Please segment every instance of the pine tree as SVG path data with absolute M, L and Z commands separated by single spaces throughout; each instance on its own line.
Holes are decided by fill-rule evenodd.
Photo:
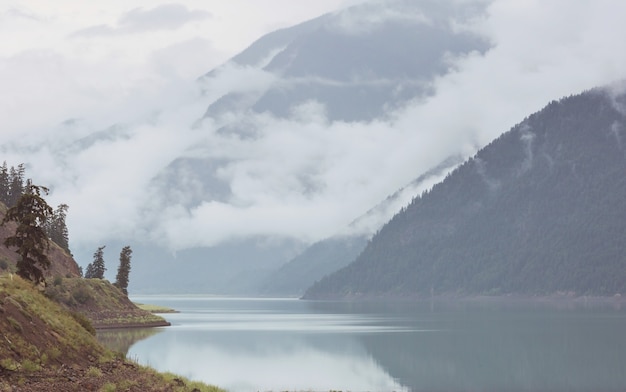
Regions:
M 7 212 L 2 222 L 3 225 L 10 221 L 16 222 L 18 226 L 14 235 L 6 238 L 4 242 L 5 246 L 17 248 L 16 252 L 21 256 L 17 263 L 17 274 L 37 284 L 46 282 L 42 272 L 51 265 L 46 253 L 49 248 L 48 238 L 43 228 L 44 224 L 52 213 L 52 209 L 41 196 L 41 192 L 48 194 L 47 187 L 33 185 L 29 179 L 24 192 Z
M 85 269 L 84 278 L 89 279 L 95 278 L 95 273 L 93 265 L 93 263 L 89 263 Z
M 120 263 L 117 274 L 116 279 L 115 285 L 123 291 L 125 295 L 129 295 L 127 291 L 129 280 L 129 275 L 131 267 L 130 259 L 131 261 L 132 251 L 130 246 L 125 246 L 122 250 L 120 254 Z
M 21 195 L 25 192 L 24 181 L 25 169 L 24 164 L 20 164 L 17 168 L 11 167 L 9 171 L 9 184 L 7 200 L 7 206 L 12 207 L 16 205 Z
M 50 239 L 71 255 L 69 248 L 69 241 L 68 230 L 66 224 L 67 209 L 70 207 L 66 204 L 60 204 L 53 213 L 51 218 L 46 223 L 46 231 Z
M 94 254 L 94 259 L 92 265 L 93 270 L 93 274 L 92 278 L 104 279 L 104 272 L 106 271 L 105 264 L 103 257 L 103 250 L 106 246 L 100 246 Z
M 0 201 L 6 205 L 10 204 L 9 203 L 8 194 L 9 196 L 9 171 L 5 160 L 0 168 Z

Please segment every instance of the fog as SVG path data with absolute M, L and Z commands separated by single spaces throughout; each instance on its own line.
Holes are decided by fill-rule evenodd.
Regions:
M 35 183 L 51 187 L 50 204 L 69 204 L 68 223 L 72 248 L 93 248 L 110 240 L 137 239 L 159 241 L 174 250 L 260 235 L 295 238 L 309 243 L 336 233 L 373 206 L 449 156 L 468 156 L 553 99 L 623 79 L 626 68 L 624 4 L 613 1 L 496 1 L 476 3 L 485 10 L 468 19 L 449 19 L 456 28 L 480 34 L 491 45 L 487 52 L 448 57 L 448 72 L 428 82 L 431 93 L 400 107 L 390 107 L 383 117 L 365 121 L 336 121 L 329 118 L 328 108 L 316 101 L 305 102 L 284 116 L 234 109 L 212 118 L 204 117 L 207 107 L 229 92 L 251 100 L 271 88 L 320 82 L 316 76 L 287 79 L 262 69 L 263 64 L 244 66 L 228 63 L 206 78 L 197 78 L 216 67 L 264 33 L 347 6 L 343 1 L 326 1 L 303 9 L 279 0 L 285 15 L 271 15 L 256 3 L 240 1 L 228 9 L 213 2 L 183 2 L 145 7 L 118 2 L 92 15 L 80 3 L 68 1 L 69 8 L 52 8 L 34 2 L 0 8 L 0 35 L 13 38 L 0 40 L 0 74 L 4 82 L 0 97 L 0 152 L 9 165 L 24 162 Z M 189 158 L 211 162 L 212 182 L 229 190 L 220 197 L 206 198 L 206 190 L 193 173 L 177 173 L 186 186 L 179 189 L 157 181 L 173 161 Z M 386 18 L 406 17 L 391 10 L 359 17 L 369 23 L 357 24 L 347 13 L 339 27 L 357 36 Z M 250 21 L 236 11 L 236 5 L 257 9 L 257 19 L 244 35 L 235 31 Z M 353 86 L 386 82 L 362 76 L 345 82 Z M 223 131 L 231 123 L 245 124 L 245 133 Z M 429 16 L 414 14 L 424 24 L 433 23 Z M 379 226 L 389 215 L 385 214 L 372 227 Z

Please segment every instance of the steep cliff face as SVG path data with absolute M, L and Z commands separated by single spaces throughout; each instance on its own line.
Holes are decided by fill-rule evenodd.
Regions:
M 51 266 L 45 273 L 45 277 L 53 277 L 57 276 L 66 277 L 76 277 L 80 276 L 78 265 L 71 255 L 66 252 L 55 243 L 50 240 L 50 247 L 48 252 L 48 256 L 51 262 Z M 9 222 L 4 225 L 0 226 L 0 261 L 5 260 L 10 268 L 14 268 L 19 256 L 14 249 L 4 246 L 4 240 L 15 232 L 16 226 L 15 222 Z M 0 203 L 0 223 L 4 218 L 7 208 L 3 203 Z M 2 264 L 0 264 L 0 269 L 2 269 Z

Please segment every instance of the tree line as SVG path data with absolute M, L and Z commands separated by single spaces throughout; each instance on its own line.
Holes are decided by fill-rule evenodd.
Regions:
M 41 192 L 45 190 L 46 195 L 48 192 L 48 188 L 36 186 L 32 187 L 32 180 L 25 178 L 26 169 L 24 164 L 20 164 L 16 167 L 12 166 L 9 168 L 5 160 L 0 168 L 0 202 L 4 203 L 8 208 L 15 207 L 22 196 L 26 193 L 39 191 L 41 197 Z M 66 204 L 60 204 L 57 208 L 42 216 L 41 226 L 46 236 L 71 255 L 69 247 L 69 238 L 68 229 L 66 223 L 67 212 L 70 207 Z
M 65 221 L 69 206 L 61 203 L 55 211 L 48 204 L 43 196 L 49 194 L 49 188 L 33 184 L 31 179 L 24 180 L 25 168 L 23 164 L 9 169 L 5 161 L 0 168 L 0 201 L 9 207 L 0 225 L 4 225 L 9 222 L 15 222 L 17 226 L 14 235 L 7 237 L 4 241 L 5 247 L 16 248 L 16 253 L 20 256 L 16 265 L 18 275 L 37 284 L 45 283 L 44 271 L 50 267 L 50 261 L 47 255 L 51 239 L 70 254 L 68 230 Z M 114 285 L 118 287 L 127 295 L 132 251 L 130 246 L 125 246 L 120 253 L 120 263 Z M 94 261 L 87 266 L 84 278 L 95 278 L 104 279 L 105 265 L 103 255 L 104 245 L 94 253 Z

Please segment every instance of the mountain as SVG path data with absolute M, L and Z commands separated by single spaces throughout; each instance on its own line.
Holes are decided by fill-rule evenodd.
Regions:
M 308 101 L 315 101 L 325 106 L 329 119 L 333 121 L 367 121 L 384 116 L 392 109 L 402 106 L 408 101 L 430 95 L 432 80 L 449 72 L 449 58 L 488 50 L 488 44 L 475 34 L 451 26 L 450 20 L 467 20 L 481 11 L 475 5 L 425 1 L 395 1 L 363 4 L 319 17 L 296 26 L 271 33 L 258 40 L 242 53 L 234 57 L 227 66 L 256 67 L 267 73 L 272 81 L 266 89 L 253 94 L 230 93 L 225 95 L 210 105 L 206 113 L 207 117 L 216 117 L 226 112 L 251 110 L 258 113 L 268 112 L 280 117 L 288 117 L 296 107 Z M 207 73 L 206 78 L 214 77 L 220 73 L 220 69 Z
M 626 213 L 626 146 L 626 96 L 622 87 L 600 88 L 552 102 L 542 110 L 530 116 L 481 150 L 428 192 L 416 198 L 377 233 L 357 259 L 345 268 L 321 280 L 308 289 L 303 298 L 309 299 L 359 297 L 422 297 L 434 295 L 512 294 L 545 295 L 560 293 L 571 295 L 612 295 L 626 292 L 626 224 L 623 218 Z
M 168 210 L 190 216 L 199 208 L 211 205 L 246 207 L 229 174 L 234 171 L 240 152 L 233 158 L 223 154 L 212 130 L 225 141 L 236 140 L 252 143 L 260 139 L 259 118 L 286 119 L 313 108 L 324 113 L 325 124 L 367 122 L 381 118 L 415 100 L 425 99 L 432 93 L 433 80 L 451 71 L 449 59 L 485 52 L 490 46 L 484 39 L 458 26 L 485 10 L 474 5 L 455 5 L 434 1 L 407 1 L 393 0 L 384 3 L 361 4 L 265 35 L 228 62 L 200 78 L 198 82 L 204 87 L 207 109 L 196 125 L 199 139 L 192 149 L 177 157 L 151 181 L 149 187 L 156 196 L 151 202 L 155 214 L 167 215 Z M 268 233 L 229 239 L 214 245 L 194 244 L 174 255 L 165 244 L 147 241 L 133 245 L 134 255 L 145 255 L 133 265 L 130 287 L 134 292 L 168 291 L 173 292 L 190 291 L 220 294 L 251 293 L 272 273 L 299 254 L 312 241 Z M 324 190 L 325 184 L 315 181 L 319 167 L 306 167 L 292 182 L 297 184 L 297 192 L 314 195 Z M 288 131 L 297 139 L 302 130 L 295 126 Z M 426 168 L 415 168 L 415 178 L 425 172 Z M 283 144 L 274 146 L 277 151 L 290 148 Z M 210 132 L 203 128 L 204 123 L 212 123 Z M 186 277 L 179 276 L 181 267 L 186 271 Z M 254 172 L 265 170 L 261 164 Z M 153 230 L 147 222 L 146 231 Z M 262 130 L 271 134 L 272 128 Z
M 427 190 L 434 184 L 440 181 L 451 171 L 463 161 L 460 156 L 454 156 L 447 159 L 386 199 L 350 224 L 344 231 L 336 235 L 315 243 L 270 275 L 260 287 L 259 293 L 263 295 L 294 296 L 300 296 L 316 281 L 348 265 L 361 253 L 374 233 L 381 228 L 383 222 L 388 221 L 395 213 L 408 204 L 413 197 Z

